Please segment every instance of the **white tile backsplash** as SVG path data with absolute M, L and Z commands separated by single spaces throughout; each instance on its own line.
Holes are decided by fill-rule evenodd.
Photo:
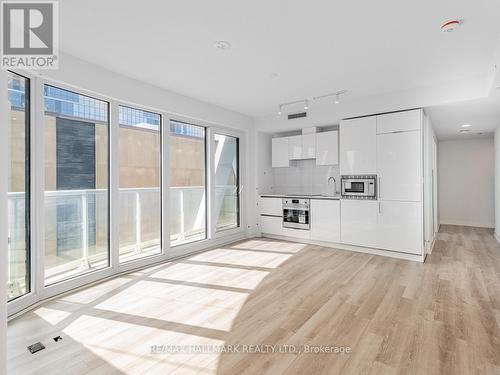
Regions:
M 328 181 L 329 177 L 334 177 L 336 181 L 336 190 L 339 191 L 340 187 L 340 182 L 339 169 L 338 165 L 332 166 L 317 166 L 315 159 L 303 160 L 292 161 L 290 167 L 284 168 L 273 168 L 274 179 L 273 190 L 276 193 L 291 194 L 333 194 L 333 184 L 328 185 Z

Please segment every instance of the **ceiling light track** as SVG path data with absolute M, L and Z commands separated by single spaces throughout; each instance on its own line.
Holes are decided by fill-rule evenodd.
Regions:
M 285 107 L 301 103 L 303 103 L 303 107 L 306 112 L 309 108 L 309 99 L 302 99 L 300 100 L 293 101 L 282 103 L 281 102 L 278 106 L 278 110 L 277 114 L 280 115 L 282 114 L 284 107 Z M 335 104 L 336 104 L 340 103 L 342 96 L 346 94 L 349 90 L 342 90 L 319 96 L 314 97 L 312 98 L 314 101 L 322 99 L 331 97 L 335 97 Z
M 335 104 L 339 104 L 341 100 L 342 95 L 344 95 L 349 91 L 345 90 L 341 90 L 336 92 L 335 92 L 319 96 L 313 97 L 313 100 L 318 100 L 331 97 L 335 97 Z
M 309 100 L 307 99 L 301 99 L 303 100 L 299 100 L 283 103 L 279 104 L 278 109 L 278 115 L 281 115 L 282 113 L 283 108 L 292 105 L 302 103 L 304 104 L 304 110 L 308 110 L 309 108 Z

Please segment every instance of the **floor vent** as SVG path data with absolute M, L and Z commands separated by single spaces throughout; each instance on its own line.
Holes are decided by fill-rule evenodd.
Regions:
M 31 354 L 34 354 L 41 350 L 45 349 L 45 347 L 41 342 L 37 342 L 37 343 L 31 345 L 27 347 L 27 348 Z
M 288 120 L 300 118 L 307 117 L 307 112 L 302 112 L 300 113 L 289 114 L 288 116 Z

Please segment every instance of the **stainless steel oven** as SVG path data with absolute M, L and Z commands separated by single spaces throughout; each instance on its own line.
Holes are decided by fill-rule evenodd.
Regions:
M 282 200 L 283 214 L 283 227 L 288 228 L 307 230 L 310 230 L 310 199 L 289 198 L 285 198 Z
M 377 175 L 341 175 L 341 194 L 342 198 L 359 199 L 376 199 L 377 179 Z

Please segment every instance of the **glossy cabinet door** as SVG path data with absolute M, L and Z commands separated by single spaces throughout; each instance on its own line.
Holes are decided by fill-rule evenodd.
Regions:
M 337 165 L 339 160 L 338 155 L 339 150 L 338 147 L 338 131 L 327 131 L 329 132 L 316 133 L 316 165 Z
M 292 160 L 297 160 L 302 159 L 302 138 L 301 134 L 296 136 L 292 136 L 288 137 L 289 141 L 289 149 L 288 147 L 289 153 L 289 159 Z
M 274 197 L 261 197 L 260 200 L 259 206 L 260 210 L 260 214 L 262 214 L 274 216 L 278 216 L 282 217 L 283 213 L 282 204 L 282 198 Z
M 378 236 L 378 247 L 382 249 L 406 253 L 416 254 L 420 255 L 422 251 L 422 243 L 423 239 L 422 226 L 422 203 L 420 202 L 379 201 Z
M 383 200 L 402 201 L 422 201 L 422 176 L 421 131 L 409 131 L 411 132 L 392 133 L 377 135 L 377 158 L 378 190 L 379 199 Z
M 329 242 L 340 242 L 340 200 L 328 200 L 312 199 L 311 202 L 310 214 L 311 218 L 311 223 L 310 238 L 313 240 Z
M 358 246 L 370 247 L 377 248 L 377 243 L 378 207 L 378 202 L 374 200 L 351 200 L 345 199 L 341 201 L 341 242 L 347 244 Z
M 280 138 L 272 138 L 272 167 L 289 167 L 289 137 L 282 137 Z
M 422 116 L 422 112 L 421 108 L 416 110 L 405 111 L 379 115 L 377 117 L 377 134 L 382 134 L 396 132 L 406 131 L 421 130 Z
M 376 159 L 377 155 L 376 148 L 377 143 L 376 136 L 376 129 L 377 121 L 376 116 L 371 116 L 357 119 L 344 120 L 340 122 L 340 171 L 341 175 L 354 175 L 358 174 L 362 175 L 373 174 L 377 174 L 377 163 Z
M 261 233 L 264 233 L 278 235 L 282 235 L 284 234 L 283 229 L 283 221 L 282 217 L 268 216 L 261 216 Z
M 312 133 L 314 134 L 306 134 L 301 136 L 302 140 L 302 148 L 301 159 L 315 159 L 316 157 L 316 133 Z

